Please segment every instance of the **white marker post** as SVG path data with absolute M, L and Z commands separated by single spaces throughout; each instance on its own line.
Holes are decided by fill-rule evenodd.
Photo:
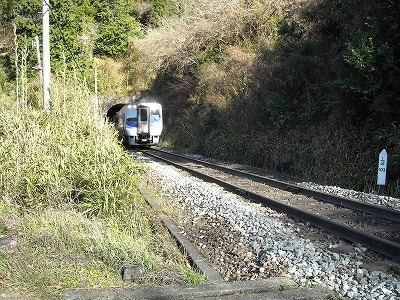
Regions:
M 386 179 L 387 163 L 388 162 L 387 157 L 387 153 L 386 149 L 384 149 L 380 152 L 379 156 L 378 169 L 377 184 L 377 188 L 379 195 L 382 195 L 385 188 L 386 183 Z

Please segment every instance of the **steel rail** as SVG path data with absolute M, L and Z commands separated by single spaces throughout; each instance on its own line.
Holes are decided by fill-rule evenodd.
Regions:
M 151 149 L 156 151 L 183 158 L 227 173 L 240 176 L 244 176 L 252 180 L 295 193 L 304 195 L 322 201 L 327 202 L 347 208 L 369 214 L 375 215 L 388 220 L 398 223 L 400 223 L 400 211 L 353 200 L 343 197 L 305 188 L 295 185 L 262 176 L 217 165 L 204 161 L 184 156 L 159 149 Z
M 308 222 L 314 226 L 332 233 L 352 242 L 363 244 L 368 248 L 393 259 L 400 262 L 400 244 L 395 243 L 340 223 L 283 203 L 275 200 L 255 193 L 238 187 L 227 182 L 207 175 L 194 170 L 172 161 L 146 151 L 143 151 L 144 153 L 190 173 L 197 177 L 210 182 L 216 183 L 227 190 L 244 195 L 254 201 L 256 201 L 276 210 L 291 216 L 304 222 Z

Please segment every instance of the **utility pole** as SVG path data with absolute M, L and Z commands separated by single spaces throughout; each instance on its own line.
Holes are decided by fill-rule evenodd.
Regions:
M 50 11 L 49 0 L 43 0 L 42 5 L 42 16 L 43 38 L 43 65 L 42 63 L 43 69 L 43 107 L 46 112 L 50 112 L 50 44 L 49 23 L 49 19 Z

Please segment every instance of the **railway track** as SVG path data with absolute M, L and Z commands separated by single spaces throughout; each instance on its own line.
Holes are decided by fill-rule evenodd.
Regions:
M 144 154 L 165 162 L 190 173 L 195 176 L 207 181 L 215 183 L 230 191 L 240 194 L 246 197 L 301 221 L 341 237 L 349 241 L 362 244 L 369 249 L 400 262 L 400 211 L 394 210 L 312 190 L 303 188 L 296 185 L 231 168 L 153 148 L 142 151 Z

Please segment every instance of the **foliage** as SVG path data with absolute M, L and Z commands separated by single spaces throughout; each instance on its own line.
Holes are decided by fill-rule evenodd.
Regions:
M 26 109 L 16 116 L 14 110 L 3 110 L 0 120 L 1 136 L 1 143 L 0 152 L 4 158 L 1 170 L 2 196 L 12 195 L 15 202 L 25 207 L 42 207 L 68 201 L 74 201 L 83 210 L 90 214 L 109 214 L 116 213 L 127 199 L 134 197 L 135 192 L 131 189 L 135 184 L 134 175 L 138 170 L 138 166 L 130 164 L 130 157 L 121 151 L 119 144 L 115 140 L 110 128 L 100 120 L 90 118 L 80 112 L 85 111 L 91 115 L 95 114 L 89 103 L 80 103 L 67 101 L 69 93 L 74 91 L 65 88 L 61 91 L 53 90 L 52 108 L 53 117 L 49 118 L 44 112 L 33 109 Z M 72 96 L 77 100 L 83 100 L 84 94 L 79 97 L 76 93 Z M 71 109 L 77 113 L 66 114 Z M 128 193 L 128 196 L 123 196 L 121 192 Z M 34 143 L 36 147 L 26 147 Z M 129 164 L 129 168 L 120 167 Z M 85 91 L 82 85 L 81 93 Z
M 114 2 L 104 1 L 97 1 L 95 7 L 97 11 L 95 15 L 95 19 L 100 25 L 98 31 L 99 36 L 96 41 L 94 52 L 97 55 L 105 55 L 113 57 L 121 57 L 126 54 L 129 38 L 137 36 L 141 33 L 140 25 L 133 16 L 133 9 L 130 5 L 130 1 L 124 0 L 112 1 Z
M 52 68 L 56 70 L 60 69 L 64 63 L 72 64 L 76 67 L 80 67 L 87 57 L 80 57 L 82 54 L 82 45 L 76 42 L 78 37 L 82 31 L 82 24 L 83 20 L 81 17 L 83 13 L 82 7 L 76 2 L 55 0 L 51 1 L 50 20 L 50 25 Z M 14 24 L 19 44 L 29 43 L 29 46 L 35 35 L 36 36 L 42 37 L 41 5 L 38 1 L 27 0 L 23 1 L 8 1 L 4 8 L 4 22 L 9 25 L 10 29 L 8 34 L 12 35 L 11 29 Z M 31 68 L 37 64 L 36 52 L 32 48 L 31 53 L 28 57 L 28 64 Z M 12 61 L 16 59 L 12 54 L 9 58 Z
M 176 7 L 174 5 L 174 1 L 170 0 L 152 0 L 151 3 L 150 9 L 148 13 L 148 17 L 147 18 L 149 23 L 154 25 L 161 26 L 163 25 L 164 20 L 168 17 L 175 15 L 178 11 Z
M 284 18 L 283 20 L 279 21 L 277 28 L 278 28 L 278 33 L 281 35 L 288 35 L 299 38 L 300 37 L 304 34 L 304 30 L 299 23 L 292 19 L 288 18 Z
M 36 2 L 30 0 L 18 1 L 14 1 L 4 0 L 2 3 L 2 14 L 0 18 L 2 27 L 4 25 L 4 35 L 8 37 L 7 46 L 10 50 L 7 51 L 0 63 L 3 68 L 7 70 L 7 77 L 13 80 L 16 76 L 15 63 L 16 58 L 15 55 L 15 51 L 11 51 L 12 47 L 15 47 L 15 44 L 19 45 L 19 48 L 25 48 L 26 50 L 30 49 L 31 42 L 34 36 L 40 35 L 41 31 L 40 29 L 41 21 L 40 14 L 38 14 L 40 7 Z M 32 67 L 37 64 L 37 58 L 32 55 L 27 55 L 27 68 L 28 76 L 32 76 Z M 15 40 L 15 34 L 17 37 Z
M 135 264 L 141 268 L 141 272 L 131 284 L 137 286 L 139 284 L 164 284 L 188 282 L 194 284 L 204 283 L 205 279 L 199 273 L 187 266 L 187 262 L 177 248 L 174 240 L 166 233 L 152 232 L 145 215 L 136 207 L 132 210 L 119 213 L 117 217 L 89 218 L 67 206 L 60 209 L 47 209 L 23 214 L 7 211 L 0 214 L 0 224 L 5 222 L 11 235 L 18 232 L 17 245 L 13 246 L 13 251 L 0 251 L 0 275 L 2 279 L 0 286 L 2 293 L 9 295 L 9 291 L 15 290 L 26 295 L 18 297 L 33 299 L 34 295 L 42 299 L 62 299 L 61 295 L 70 289 L 101 287 L 106 289 L 118 286 L 126 286 L 130 284 L 122 281 L 120 272 L 123 265 L 128 264 Z
M 280 94 L 272 92 L 267 99 L 265 105 L 266 103 L 266 108 L 270 117 L 271 120 L 276 127 L 280 129 L 281 128 L 288 124 L 292 118 L 290 111 L 288 114 L 289 109 L 287 108 L 287 104 L 288 105 Z
M 284 16 L 278 21 L 277 32 L 280 36 L 279 45 L 275 49 L 266 48 L 255 79 L 266 90 L 262 93 L 268 95 L 265 101 L 271 122 L 280 128 L 313 122 L 318 122 L 320 118 L 344 119 L 354 124 L 374 119 L 380 119 L 391 110 L 390 119 L 396 119 L 395 114 L 400 112 L 396 107 L 395 86 L 398 61 L 395 54 L 400 44 L 395 42 L 396 38 L 394 19 L 389 7 L 382 6 L 377 3 L 370 5 L 364 5 L 360 2 L 354 3 L 350 1 L 321 1 L 314 5 L 309 5 L 301 9 L 297 15 Z M 275 61 L 271 69 L 270 64 L 271 59 Z M 390 29 L 383 34 L 387 25 Z M 382 21 L 379 16 L 385 16 Z M 331 44 L 331 38 L 336 41 Z M 306 32 L 306 27 L 311 29 Z
M 17 29 L 17 35 L 32 37 L 39 34 L 41 31 L 39 27 L 41 24 L 41 15 L 38 13 L 42 10 L 39 1 L 26 0 L 18 1 L 6 0 L 2 0 L 2 16 L 3 22 L 10 25 L 15 24 Z
M 376 108 L 386 106 L 386 104 L 381 102 L 380 97 L 374 97 L 378 93 L 383 93 L 388 79 L 386 74 L 390 71 L 395 63 L 392 46 L 391 48 L 387 41 L 380 45 L 379 45 L 375 38 L 369 37 L 364 37 L 349 42 L 346 46 L 346 51 L 344 55 L 344 61 L 352 68 L 349 72 L 350 76 L 343 82 L 343 88 L 360 95 L 363 104 L 372 111 Z
M 169 146 L 184 147 L 217 157 L 256 165 L 317 181 L 370 191 L 374 188 L 375 175 L 374 167 L 377 154 L 385 147 L 395 158 L 399 151 L 398 132 L 400 108 L 400 69 L 399 2 L 348 0 L 333 1 L 324 0 L 299 3 L 290 1 L 268 4 L 262 1 L 238 5 L 235 9 L 236 15 L 226 8 L 215 28 L 213 14 L 170 28 L 157 31 L 152 41 L 153 31 L 141 41 L 158 43 L 156 49 L 147 49 L 144 59 L 154 62 L 153 66 L 164 80 L 158 80 L 152 89 L 163 96 L 166 107 L 181 107 L 179 120 L 172 119 L 167 121 L 164 139 Z M 397 159 L 392 159 L 389 189 L 392 195 L 399 195 L 399 180 Z M 166 93 L 166 86 L 173 86 L 176 91 L 185 90 L 188 101 L 184 104 L 175 100 L 178 93 Z M 192 85 L 177 79 L 184 78 L 182 71 L 195 78 Z M 237 21 L 234 26 L 222 17 L 228 15 Z M 247 51 L 253 54 L 238 60 L 237 55 Z M 174 52 L 166 46 L 170 40 L 176 45 Z M 138 49 L 145 53 L 144 48 L 140 43 Z
M 208 45 L 206 45 L 205 49 L 199 53 L 198 60 L 200 64 L 210 63 L 211 62 L 215 62 L 217 63 L 221 61 L 221 57 L 224 51 L 224 49 L 221 41 L 217 40 L 211 40 Z
M 50 32 L 51 54 L 51 66 L 53 71 L 82 70 L 93 67 L 92 55 L 119 57 L 125 56 L 130 39 L 141 34 L 140 23 L 133 17 L 134 9 L 130 0 L 108 1 L 94 1 L 90 0 L 68 1 L 55 0 L 50 2 Z M 31 68 L 37 64 L 36 51 L 30 46 L 34 36 L 42 36 L 41 6 L 39 2 L 34 0 L 15 1 L 3 0 L 2 5 L 2 15 L 0 22 L 4 26 L 8 40 L 7 48 L 29 45 L 27 59 L 27 75 L 29 79 L 35 78 Z M 8 51 L 4 59 L 0 62 L 4 69 L 9 70 L 8 78 L 13 80 L 16 76 L 15 61 L 15 51 Z M 18 45 L 11 44 L 14 35 L 12 30 L 15 24 Z
M 91 288 L 95 286 L 109 287 L 123 285 L 120 274 L 121 265 L 135 263 L 141 267 L 143 273 L 131 284 L 156 284 L 189 282 L 204 282 L 203 278 L 190 268 L 169 234 L 162 230 L 154 232 L 150 220 L 157 222 L 137 190 L 138 179 L 145 171 L 145 167 L 131 157 L 118 142 L 114 128 L 98 115 L 95 109 L 86 85 L 75 77 L 66 75 L 62 77 L 53 76 L 52 95 L 52 110 L 50 114 L 31 106 L 18 110 L 8 98 L 0 97 L 0 234 L 8 234 L 16 241 L 15 245 L 3 247 L 0 253 L 0 288 L 6 296 L 18 291 L 18 298 L 57 298 L 69 288 Z M 163 228 L 159 223 L 155 228 Z
M 51 26 L 50 33 L 52 68 L 59 71 L 65 64 L 69 67 L 81 68 L 86 65 L 89 58 L 84 56 L 85 52 L 82 43 L 77 43 L 78 37 L 82 34 L 84 18 L 81 17 L 84 15 L 84 7 L 79 5 L 79 2 L 72 1 L 74 2 L 59 0 L 53 0 L 51 4 L 50 19 Z

